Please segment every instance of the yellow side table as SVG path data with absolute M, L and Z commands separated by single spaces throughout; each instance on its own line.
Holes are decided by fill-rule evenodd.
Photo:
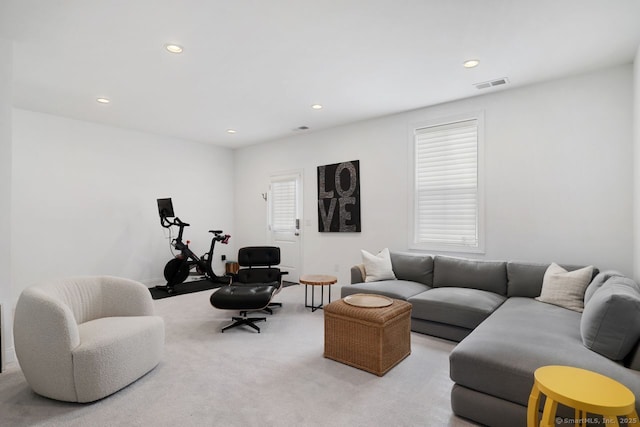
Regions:
M 575 419 L 566 423 L 576 426 L 585 426 L 587 421 L 587 413 L 602 415 L 604 419 L 604 425 L 611 426 L 619 426 L 618 417 L 619 415 L 627 425 L 640 425 L 640 421 L 635 408 L 635 396 L 627 387 L 612 379 L 600 374 L 583 369 L 566 366 L 545 366 L 536 370 L 534 374 L 534 384 L 532 388 L 528 404 L 527 427 L 554 427 L 556 423 L 556 411 L 558 403 L 575 409 Z M 541 393 L 546 394 L 546 400 L 541 421 L 537 420 Z

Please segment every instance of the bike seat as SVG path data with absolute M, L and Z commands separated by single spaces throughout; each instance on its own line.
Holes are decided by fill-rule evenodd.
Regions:
M 217 235 L 218 234 L 220 234 L 224 231 L 220 230 L 209 230 L 210 233 L 213 233 Z

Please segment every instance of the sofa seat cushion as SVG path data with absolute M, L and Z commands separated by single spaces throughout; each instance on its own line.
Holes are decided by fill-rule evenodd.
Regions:
M 500 306 L 506 299 L 506 297 L 495 293 L 476 289 L 446 287 L 444 288 L 435 288 L 411 297 L 407 300 L 412 304 L 412 317 L 471 329 L 475 328 Z
M 129 316 L 125 317 L 106 317 L 79 324 L 80 344 L 72 351 L 73 367 L 78 402 L 90 402 L 113 393 L 134 381 L 155 367 L 160 360 L 164 343 L 164 323 L 160 316 Z
M 387 296 L 391 298 L 406 300 L 415 295 L 431 289 L 429 286 L 417 282 L 401 280 L 387 280 L 384 281 L 360 283 L 343 286 L 341 289 L 341 297 L 359 293 L 377 294 Z
M 626 385 L 636 396 L 640 396 L 640 372 L 629 369 L 584 347 L 580 334 L 580 313 L 549 304 L 542 303 L 530 298 L 513 297 L 504 302 L 496 311 L 455 347 L 450 356 L 450 376 L 453 381 L 467 388 L 522 405 L 527 406 L 530 391 L 533 384 L 533 373 L 537 368 L 547 365 L 568 365 L 594 371 L 610 377 Z

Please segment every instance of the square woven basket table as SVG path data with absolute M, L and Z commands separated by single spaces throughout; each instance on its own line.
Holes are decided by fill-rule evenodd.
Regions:
M 410 333 L 410 324 L 411 304 L 405 301 L 394 299 L 392 305 L 377 308 L 352 306 L 341 299 L 330 303 L 324 307 L 324 316 L 325 336 L 324 357 L 382 376 L 410 354 L 411 350 Z

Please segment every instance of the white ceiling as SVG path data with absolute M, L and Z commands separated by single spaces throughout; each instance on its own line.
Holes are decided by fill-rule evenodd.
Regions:
M 479 91 L 472 84 L 508 76 L 510 88 L 608 66 L 632 62 L 640 41 L 640 0 L 159 0 L 0 0 L 0 36 L 13 40 L 14 105 L 21 108 L 230 147 L 237 147 L 289 136 L 300 126 L 309 126 L 311 131 L 499 90 L 495 88 Z M 183 55 L 171 55 L 162 48 L 168 42 L 185 46 Z M 472 57 L 482 60 L 476 69 L 464 69 L 461 62 Z M 101 105 L 94 100 L 101 95 L 112 99 L 109 105 Z M 324 105 L 322 110 L 310 109 L 315 102 Z M 238 130 L 233 136 L 225 132 L 229 127 Z

